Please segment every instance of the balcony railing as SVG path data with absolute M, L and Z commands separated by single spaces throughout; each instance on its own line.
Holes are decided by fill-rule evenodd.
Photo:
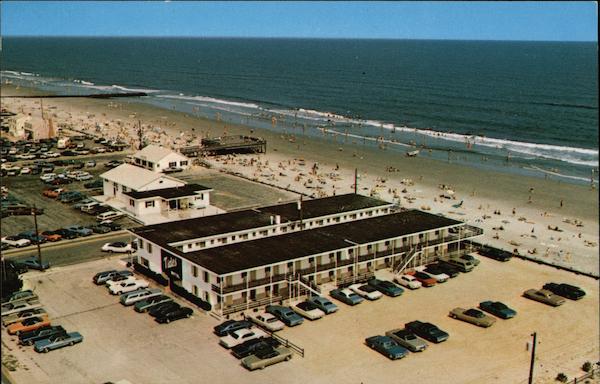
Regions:
M 313 265 L 307 268 L 299 269 L 295 270 L 296 276 L 301 276 L 329 270 L 353 264 L 374 261 L 390 256 L 400 256 L 408 252 L 412 249 L 417 249 L 421 250 L 441 244 L 453 242 L 460 240 L 466 240 L 471 237 L 477 236 L 483 233 L 483 229 L 467 225 L 461 227 L 461 234 L 450 234 L 442 238 L 421 241 L 413 244 L 409 244 L 399 247 L 388 247 L 388 249 L 376 251 L 361 255 L 357 257 L 351 256 L 347 259 L 339 260 L 317 265 Z M 262 278 L 227 286 L 212 285 L 212 290 L 217 293 L 221 293 L 225 294 L 229 293 L 285 280 L 297 281 L 297 277 L 292 277 L 292 273 L 286 273 Z M 451 254 L 445 251 L 444 255 L 448 256 Z
M 254 300 L 251 300 L 246 303 L 242 303 L 229 306 L 222 309 L 222 316 L 246 310 L 251 309 L 272 303 L 277 303 L 288 298 L 290 295 L 280 295 L 278 296 L 272 296 Z

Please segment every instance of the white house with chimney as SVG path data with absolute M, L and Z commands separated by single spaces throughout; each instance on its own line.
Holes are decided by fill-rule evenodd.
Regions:
M 184 170 L 188 169 L 191 165 L 190 159 L 183 155 L 170 149 L 160 146 L 151 144 L 145 147 L 131 156 L 132 164 L 156 172 L 163 172 L 167 169 L 168 170 L 179 169 Z

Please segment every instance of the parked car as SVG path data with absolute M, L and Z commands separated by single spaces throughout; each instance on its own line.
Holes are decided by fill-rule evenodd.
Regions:
M 122 226 L 118 224 L 111 222 L 106 222 L 108 223 L 99 224 L 105 227 L 110 229 L 110 231 L 117 231 L 122 229 Z
M 51 336 L 47 339 L 39 340 L 35 342 L 34 350 L 37 352 L 48 352 L 52 350 L 67 346 L 71 346 L 82 341 L 83 337 L 80 333 L 76 332 L 71 333 L 57 334 Z
M 277 305 L 269 305 L 266 307 L 266 311 L 274 315 L 288 326 L 294 326 L 302 324 L 303 318 L 294 312 L 291 308 Z
M 423 287 L 430 287 L 435 286 L 437 282 L 435 278 L 431 277 L 431 276 L 420 271 L 415 271 L 413 275 L 417 281 L 421 283 Z
M 139 289 L 125 293 L 120 296 L 120 303 L 126 306 L 132 305 L 139 301 L 151 298 L 152 297 L 159 296 L 163 293 L 160 289 L 156 288 L 149 289 Z
M 30 302 L 26 301 L 18 301 L 20 302 L 10 303 L 2 305 L 1 314 L 2 318 L 4 318 L 15 313 L 19 313 L 33 309 L 40 308 L 42 305 L 37 301 Z
M 392 282 L 386 280 L 374 279 L 368 280 L 368 284 L 380 292 L 388 296 L 395 297 L 401 295 L 404 291 L 404 290 Z
M 65 228 L 61 228 L 54 231 L 53 232 L 60 235 L 62 239 L 73 239 L 79 237 L 78 233 L 74 231 Z
M 457 307 L 450 311 L 449 316 L 452 318 L 464 321 L 482 327 L 486 328 L 492 326 L 496 321 L 496 319 L 490 316 L 485 315 L 482 311 L 473 308 L 467 309 Z
M 59 233 L 56 233 L 56 231 L 45 231 L 41 233 L 41 236 L 45 237 L 46 241 L 53 242 L 59 241 L 63 238 L 62 237 Z
M 454 278 L 458 276 L 460 272 L 457 267 L 456 267 L 451 264 L 444 261 L 440 261 L 436 263 L 429 265 L 426 270 L 432 273 L 446 274 L 450 278 Z
M 28 240 L 33 244 L 41 244 L 46 242 L 46 238 L 45 237 L 35 233 L 35 231 L 26 231 L 18 234 L 17 236 L 23 239 L 27 239 Z
M 78 225 L 75 225 L 65 228 L 76 233 L 80 236 L 82 237 L 89 236 L 93 234 L 93 232 L 91 229 Z
M 251 321 L 264 328 L 272 332 L 282 330 L 286 325 L 276 317 L 269 313 L 265 312 L 260 314 L 253 316 L 248 317 Z
M 28 289 L 29 290 L 23 290 L 15 292 L 4 300 L 3 299 L 2 304 L 8 303 L 25 300 L 28 299 L 37 299 L 38 297 L 33 291 Z
M 517 315 L 516 311 L 510 308 L 501 302 L 485 301 L 479 304 L 479 308 L 484 311 L 492 314 L 503 319 L 508 319 Z
M 193 309 L 186 307 L 181 307 L 179 308 L 156 317 L 155 320 L 159 323 L 169 323 L 176 320 L 191 317 L 193 313 Z
M 40 270 L 42 271 L 50 268 L 50 263 L 46 261 L 46 262 L 42 261 L 40 264 L 40 262 L 37 258 L 32 256 L 28 258 L 17 260 L 15 262 L 30 269 Z
M 132 275 L 123 275 L 117 274 L 109 278 L 105 283 L 106 287 L 109 288 L 115 284 L 119 284 L 125 282 L 134 281 L 138 278 Z
M 110 281 L 122 281 L 130 277 L 134 277 L 132 272 L 128 270 L 119 270 L 121 271 L 113 270 L 108 270 L 110 271 L 105 271 L 97 273 L 93 278 L 94 283 L 98 285 L 105 284 Z
M 265 338 L 260 338 L 249 340 L 232 348 L 231 349 L 232 355 L 237 358 L 240 359 L 252 354 L 261 349 L 278 347 L 281 343 L 277 340 L 272 337 Z
M 73 181 L 65 177 L 56 177 L 56 178 L 49 182 L 49 184 L 54 185 L 62 185 L 71 184 L 72 182 Z M 49 197 L 51 197 L 50 195 Z
M 41 181 L 47 183 L 52 181 L 58 176 L 54 173 L 44 173 L 46 174 L 42 174 L 39 178 Z
M 383 296 L 382 293 L 377 290 L 369 284 L 364 284 L 360 283 L 358 284 L 354 284 L 349 286 L 348 288 L 357 294 L 369 300 L 375 300 L 379 299 Z
M 471 255 L 461 255 L 457 258 L 470 262 L 473 266 L 477 266 L 480 264 L 480 260 Z
M 407 274 L 399 274 L 394 277 L 394 280 L 399 284 L 412 290 L 420 288 L 423 284 L 414 277 L 414 276 Z
M 338 309 L 338 307 L 326 298 L 324 297 L 318 296 L 314 296 L 309 298 L 305 301 L 308 301 L 314 304 L 320 309 L 327 314 L 335 313 Z
M 31 241 L 26 239 L 21 238 L 17 236 L 7 236 L 1 238 L 1 242 L 17 248 L 19 248 L 31 245 Z
M 112 252 L 121 253 L 130 253 L 134 251 L 131 245 L 127 243 L 123 242 L 115 242 L 113 243 L 105 243 L 101 248 L 102 252 L 107 252 L 114 253 Z
M 312 303 L 307 301 L 303 301 L 293 306 L 292 309 L 297 313 L 306 318 L 310 320 L 316 320 L 322 318 L 326 313 L 319 309 L 316 305 Z
M 416 269 L 416 270 L 425 274 L 434 279 L 435 279 L 436 283 L 442 283 L 446 282 L 449 278 L 448 274 L 443 273 L 440 271 L 432 268 L 428 266 L 422 266 L 414 268 Z
M 547 290 L 557 295 L 573 300 L 578 300 L 584 297 L 586 293 L 581 288 L 571 285 L 563 283 L 562 284 L 552 283 L 548 283 L 543 286 L 543 289 Z
M 30 318 L 39 317 L 47 317 L 48 315 L 45 309 L 41 307 L 31 309 L 15 313 L 2 317 L 2 324 L 5 326 L 15 323 L 23 321 Z
M 105 167 L 108 168 L 112 168 L 117 167 L 117 166 L 122 164 L 124 162 L 116 160 L 112 160 L 106 163 L 105 162 Z
M 267 337 L 267 334 L 263 331 L 257 328 L 245 328 L 230 332 L 228 335 L 227 335 L 220 338 L 219 344 L 228 349 L 241 344 L 246 341 L 258 338 Z
M 134 291 L 142 288 L 146 288 L 150 285 L 146 280 L 140 279 L 141 280 L 126 281 L 112 285 L 109 287 L 109 292 L 114 295 L 121 294 Z
M 95 160 L 91 160 L 86 162 L 85 163 L 85 167 L 92 168 L 96 166 L 96 162 Z
M 50 188 L 52 189 L 47 189 L 42 192 L 42 195 L 46 197 L 52 198 L 56 198 L 62 193 L 66 191 L 65 189 L 61 188 Z
M 417 336 L 412 332 L 405 329 L 394 329 L 386 332 L 386 336 L 390 337 L 394 340 L 400 345 L 408 349 L 413 352 L 418 352 L 423 351 L 427 348 L 428 344 L 422 339 Z
M 8 326 L 7 329 L 8 333 L 12 335 L 15 334 L 19 335 L 21 332 L 25 332 L 30 331 L 46 326 L 50 326 L 51 324 L 47 316 L 42 316 L 38 317 L 34 317 L 23 320 L 19 322 L 14 323 Z
M 268 366 L 284 361 L 289 361 L 292 357 L 292 351 L 284 346 L 278 346 L 280 347 L 270 349 L 266 348 L 256 351 L 255 354 L 245 357 L 242 361 L 242 365 L 248 369 L 248 370 L 263 369 Z
M 366 345 L 392 360 L 400 359 L 408 354 L 408 350 L 400 345 L 393 339 L 387 336 L 382 336 L 379 335 L 375 336 L 369 337 L 365 339 Z
M 345 288 L 346 289 L 335 289 L 330 292 L 330 296 L 346 304 L 350 305 L 354 305 L 359 304 L 364 301 L 364 298 L 358 295 L 349 289 Z
M 488 247 L 489 246 L 483 246 L 479 249 L 478 253 L 483 256 L 494 259 L 495 260 L 504 262 L 509 261 L 512 257 L 512 253 L 500 249 Z
M 405 324 L 406 329 L 423 338 L 434 343 L 440 343 L 447 340 L 449 337 L 448 333 L 444 332 L 436 326 L 430 323 L 418 321 L 413 321 Z
M 94 233 L 102 234 L 111 232 L 111 229 L 108 227 L 104 225 L 93 225 L 88 228 L 92 230 L 93 234 Z
M 112 220 L 120 218 L 124 216 L 122 213 L 114 211 L 111 210 L 100 214 L 96 216 L 97 221 Z
M 158 295 L 150 298 L 139 301 L 134 304 L 134 309 L 136 312 L 143 313 L 148 311 L 155 306 L 161 304 L 174 301 L 173 299 L 165 295 Z
M 241 329 L 247 328 L 251 328 L 253 324 L 248 321 L 244 320 L 228 320 L 218 325 L 213 328 L 214 332 L 217 336 L 224 336 L 231 332 Z
M 103 181 L 101 180 L 96 180 L 84 184 L 84 188 L 89 189 L 94 189 L 103 188 Z
M 65 329 L 61 326 L 45 326 L 32 331 L 24 332 L 19 335 L 19 344 L 24 345 L 33 345 L 37 341 L 49 338 L 54 335 L 58 334 L 62 334 L 66 333 Z
M 556 295 L 550 291 L 544 289 L 540 290 L 530 289 L 525 291 L 523 295 L 524 297 L 556 307 L 562 305 L 566 301 L 563 297 Z
M 148 311 L 148 314 L 153 317 L 157 317 L 162 315 L 162 314 L 170 312 L 176 309 L 182 307 L 177 303 L 173 301 L 172 301 L 170 302 L 163 303 L 155 306 Z

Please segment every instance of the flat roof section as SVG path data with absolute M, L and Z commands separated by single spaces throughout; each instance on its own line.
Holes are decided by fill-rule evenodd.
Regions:
M 212 188 L 207 187 L 197 184 L 188 184 L 181 187 L 168 188 L 148 191 L 144 191 L 136 192 L 137 191 L 125 192 L 124 194 L 135 199 L 141 199 L 159 196 L 165 199 L 172 199 L 182 197 L 193 196 L 197 192 L 209 190 L 212 190 Z
M 186 253 L 175 250 L 179 256 L 219 274 L 225 274 L 248 269 L 327 252 L 349 247 L 355 243 L 364 244 L 386 239 L 454 225 L 461 224 L 459 221 L 416 210 L 407 211 L 308 230 L 285 234 Z
M 296 202 L 288 203 L 222 214 L 147 226 L 131 229 L 135 234 L 164 247 L 172 243 L 245 230 L 267 226 L 271 224 L 271 216 L 280 215 L 282 223 L 299 220 L 300 216 Z M 347 194 L 317 199 L 303 200 L 302 205 L 302 213 L 303 219 L 307 219 L 360 209 L 372 207 L 391 205 L 391 203 L 357 194 Z

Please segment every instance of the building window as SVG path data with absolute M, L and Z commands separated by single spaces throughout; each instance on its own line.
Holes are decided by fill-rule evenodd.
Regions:
M 265 273 L 268 274 L 270 273 L 271 269 L 271 267 L 265 267 Z
M 177 162 L 169 162 L 168 165 L 169 167 L 174 168 L 177 166 Z
M 144 266 L 149 268 L 149 262 L 146 258 L 140 257 L 141 263 Z
M 192 248 L 193 245 L 191 244 L 187 244 L 187 246 L 188 250 Z
M 239 236 L 241 237 L 240 238 L 244 240 L 249 238 L 249 235 L 247 234 L 243 234 Z
M 199 248 L 204 248 L 206 246 L 206 242 L 205 241 L 201 241 L 199 246 L 201 247 Z
M 151 243 L 147 243 L 147 249 L 148 253 L 152 253 L 152 245 Z
M 193 277 L 197 277 L 198 275 L 198 267 L 196 265 L 192 265 L 192 273 Z
M 210 277 L 208 272 L 206 271 L 204 271 L 203 275 L 205 283 L 206 282 L 210 282 Z
M 193 294 L 196 296 L 198 296 L 198 287 L 195 285 L 193 285 L 192 288 Z
M 188 161 L 180 161 L 180 165 L 182 166 L 186 166 L 188 165 Z
M 368 251 L 372 249 L 372 244 L 368 244 L 370 245 L 367 245 L 367 249 Z
M 262 230 L 264 231 L 260 231 L 260 235 L 265 236 L 269 235 L 268 234 L 268 230 Z
M 389 246 L 390 245 L 390 241 L 385 241 L 385 246 Z
M 205 301 L 210 303 L 210 297 L 208 292 L 204 292 L 204 297 Z
M 247 272 L 242 272 L 241 275 L 242 279 L 245 279 L 247 276 Z
M 142 239 L 140 238 L 138 238 L 138 245 L 139 249 L 143 249 L 144 245 L 144 243 Z
M 155 205 L 155 201 L 146 201 L 145 204 L 146 209 L 147 208 L 156 206 Z

